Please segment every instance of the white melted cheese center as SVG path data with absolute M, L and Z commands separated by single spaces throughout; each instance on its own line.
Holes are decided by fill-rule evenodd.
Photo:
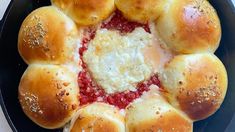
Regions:
M 151 45 L 152 35 L 148 33 L 142 28 L 136 28 L 133 32 L 123 36 L 117 31 L 110 31 L 106 29 L 102 29 L 98 30 L 95 37 L 89 44 L 88 49 L 85 53 L 83 57 L 85 62 L 88 66 L 88 68 L 96 82 L 108 93 L 121 92 L 127 90 L 135 91 L 137 83 L 143 81 L 147 79 L 151 76 L 152 70 L 153 72 L 152 66 L 147 63 L 145 58 L 143 49 Z

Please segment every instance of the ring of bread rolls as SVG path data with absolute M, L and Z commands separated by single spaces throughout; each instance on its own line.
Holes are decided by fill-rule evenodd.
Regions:
M 193 122 L 204 119 L 216 112 L 223 102 L 227 89 L 227 75 L 225 67 L 219 59 L 213 54 L 219 45 L 221 34 L 220 22 L 215 10 L 207 0 L 186 0 L 182 1 L 176 0 L 103 0 L 99 1 L 93 0 L 52 0 L 52 6 L 38 8 L 27 16 L 20 29 L 18 39 L 18 49 L 21 56 L 25 62 L 29 65 L 22 77 L 19 86 L 19 100 L 24 113 L 33 121 L 40 126 L 48 129 L 52 129 L 64 127 L 64 131 L 92 131 L 96 132 L 111 131 L 117 132 L 170 131 L 174 131 L 189 132 L 193 131 Z M 151 85 L 149 91 L 144 93 L 141 97 L 133 101 L 125 108 L 120 110 L 119 108 L 103 102 L 96 102 L 82 106 L 80 104 L 79 86 L 77 80 L 77 75 L 82 70 L 81 62 L 78 50 L 82 42 L 82 32 L 94 25 L 98 27 L 100 23 L 109 19 L 116 9 L 120 11 L 125 18 L 131 21 L 144 24 L 150 23 L 160 40 L 164 43 L 166 50 L 171 52 L 173 57 L 166 62 L 162 70 L 158 73 L 161 84 L 161 89 L 155 85 Z

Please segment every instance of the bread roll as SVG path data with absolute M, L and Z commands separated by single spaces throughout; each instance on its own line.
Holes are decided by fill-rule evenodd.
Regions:
M 90 25 L 97 24 L 106 18 L 114 11 L 115 7 L 114 0 L 51 0 L 52 4 L 58 7 L 74 20 L 77 24 L 82 25 Z
M 207 0 L 170 0 L 168 4 L 159 18 L 156 22 L 157 29 L 161 38 L 165 41 L 166 45 L 173 51 L 179 53 L 192 53 L 205 52 L 209 52 L 213 53 L 217 48 L 219 44 L 221 36 L 221 30 L 220 21 L 215 10 L 209 3 Z
M 183 114 L 174 108 L 169 104 L 156 92 L 149 91 L 151 92 L 147 93 L 146 97 L 142 97 L 142 99 L 138 99 L 131 104 L 126 108 L 126 131 L 129 132 L 169 132 L 173 131 L 180 132 L 192 132 L 193 126 L 193 125 L 192 121 L 188 119 L 186 115 Z
M 160 13 L 161 15 L 163 9 L 166 2 L 166 0 L 115 0 L 115 3 L 117 7 L 123 14 L 127 19 L 134 21 L 136 21 L 141 23 L 145 23 L 151 20 L 153 20 L 160 16 Z
M 22 25 L 19 32 L 18 41 L 18 49 L 20 54 L 25 61 L 25 62 L 29 64 L 34 63 L 39 63 L 60 64 L 74 61 L 74 57 L 78 50 L 78 43 L 79 45 L 78 38 L 79 34 L 78 33 L 77 28 L 73 21 L 56 8 L 52 6 L 48 6 L 46 7 L 42 7 L 35 10 L 27 16 Z
M 79 91 L 76 79 L 77 75 L 71 72 L 62 66 L 48 65 L 31 64 L 27 69 L 23 75 L 20 82 L 19 87 L 19 100 L 23 110 L 26 115 L 33 121 L 40 126 L 45 128 L 52 129 L 62 127 L 65 123 L 69 121 L 77 110 L 79 105 L 78 97 L 79 95 Z
M 222 63 L 215 55 L 207 53 L 201 53 L 203 54 L 181 55 L 177 56 L 172 59 L 170 63 L 165 65 L 165 70 L 161 73 L 160 78 L 162 85 L 169 93 L 169 97 L 171 104 L 185 112 L 191 119 L 196 121 L 206 118 L 215 112 L 220 106 L 225 96 L 227 88 L 227 75 L 226 70 Z
M 119 111 L 113 106 L 107 105 L 109 104 L 99 103 L 94 103 L 80 109 L 77 113 L 75 117 L 72 119 L 71 123 L 70 132 L 80 132 L 84 131 L 100 132 L 125 132 L 125 128 L 123 115 L 121 115 Z
M 227 75 L 226 70 L 221 61 L 213 54 L 218 47 L 221 36 L 221 28 L 219 19 L 216 12 L 207 0 L 51 0 L 53 6 L 48 6 L 39 8 L 30 13 L 24 21 L 20 29 L 18 39 L 18 50 L 25 62 L 29 65 L 22 77 L 19 86 L 19 101 L 24 112 L 31 120 L 43 128 L 52 129 L 65 127 L 64 131 L 77 132 L 89 131 L 96 132 L 150 132 L 152 131 L 163 132 L 177 131 L 182 132 L 193 132 L 193 121 L 202 120 L 213 114 L 221 105 L 225 96 L 227 88 Z M 121 52 L 132 57 L 139 59 L 144 65 L 147 57 L 137 54 L 139 48 L 134 46 L 122 50 L 116 46 L 121 44 L 117 41 L 123 39 L 124 45 L 129 44 L 132 38 L 125 34 L 110 30 L 101 24 L 104 20 L 107 25 L 113 27 L 117 30 L 122 26 L 124 30 L 135 30 L 131 33 L 139 32 L 137 34 L 147 39 L 146 42 L 158 45 L 159 49 L 163 50 L 161 54 L 160 60 L 164 61 L 159 74 L 162 89 L 158 89 L 158 86 L 152 85 L 154 78 L 147 82 L 148 76 L 140 81 L 135 82 L 139 89 L 135 94 L 141 97 L 130 103 L 126 109 L 119 109 L 106 103 L 96 102 L 79 107 L 79 87 L 77 81 L 78 71 L 92 72 L 91 80 L 83 78 L 84 83 L 88 83 L 88 88 L 82 90 L 90 91 L 90 83 L 93 89 L 104 87 L 108 98 L 108 93 L 115 93 L 119 91 L 121 96 L 126 96 L 125 88 L 134 89 L 129 87 L 116 89 L 119 83 L 110 91 L 110 87 L 105 88 L 110 82 L 110 78 L 104 74 L 106 69 L 107 75 L 116 74 L 117 65 L 112 68 L 107 68 L 106 61 L 108 65 L 112 60 L 123 62 Z M 101 42 L 94 43 L 97 38 L 103 42 L 105 37 L 110 37 L 110 44 L 118 44 L 110 48 L 117 49 L 117 53 L 114 58 L 109 55 L 104 64 L 101 68 L 93 62 L 96 61 L 98 65 L 100 55 L 98 55 L 98 59 L 94 60 L 97 55 L 93 55 L 94 52 L 89 53 L 89 49 L 95 47 L 103 54 L 100 49 L 108 50 L 103 47 Z M 132 23 L 127 21 L 120 16 L 119 12 L 111 19 L 107 19 L 115 10 L 116 6 L 122 12 L 123 16 L 129 20 L 138 23 Z M 85 51 L 89 42 L 91 42 L 81 61 L 78 51 L 80 46 Z M 132 76 L 122 79 L 122 83 L 126 81 L 135 79 L 138 71 L 134 71 Z M 103 32 L 115 32 L 120 38 L 105 35 L 100 37 Z M 154 69 L 141 65 L 147 72 L 140 72 L 144 74 L 151 74 Z M 109 82 L 101 83 L 99 78 L 105 76 Z M 147 37 L 141 32 L 135 28 L 141 29 L 145 34 L 147 30 L 151 30 L 151 34 L 147 33 Z M 120 65 L 122 72 L 131 73 L 131 67 L 125 71 L 123 71 L 123 66 Z M 144 92 L 142 96 L 142 89 L 146 90 L 147 85 L 151 85 L 148 92 Z M 98 26 L 98 29 L 94 34 L 91 26 Z M 143 53 L 148 52 L 147 48 L 152 48 L 147 45 L 143 48 Z M 121 80 L 116 75 L 113 80 Z M 146 41 L 142 39 L 139 39 L 141 44 Z M 150 57 L 157 58 L 155 54 Z M 132 65 L 131 61 L 126 65 Z M 133 42 L 138 39 L 134 37 Z M 118 73 L 119 76 L 120 67 Z

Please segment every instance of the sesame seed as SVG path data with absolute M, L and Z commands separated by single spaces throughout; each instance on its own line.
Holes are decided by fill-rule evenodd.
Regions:
M 34 23 L 30 26 L 25 26 L 23 30 L 25 38 L 24 36 L 23 41 L 26 43 L 24 44 L 29 44 L 29 47 L 31 48 L 40 47 L 38 46 L 43 46 L 45 42 L 44 41 L 45 35 L 46 37 L 47 32 L 44 27 L 44 25 L 43 25 L 41 20 L 40 17 L 36 16 L 33 16 L 32 19 L 32 23 Z

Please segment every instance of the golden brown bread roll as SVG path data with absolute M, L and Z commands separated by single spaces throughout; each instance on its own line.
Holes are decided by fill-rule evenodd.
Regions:
M 138 99 L 131 104 L 126 108 L 126 131 L 129 132 L 150 132 L 154 131 L 159 132 L 169 132 L 173 131 L 186 132 L 192 132 L 193 126 L 193 122 L 185 115 L 171 106 L 171 105 L 167 103 L 165 99 L 160 96 L 157 91 L 150 91 L 140 99 Z
M 30 13 L 24 21 L 20 29 L 18 39 L 18 49 L 20 54 L 25 61 L 25 62 L 29 64 L 34 63 L 41 63 L 60 64 L 74 61 L 75 52 L 79 51 L 78 50 L 78 38 L 79 34 L 78 33 L 77 28 L 73 21 L 56 8 L 52 6 L 42 7 Z
M 175 57 L 166 65 L 164 70 L 161 74 L 160 80 L 163 86 L 169 93 L 169 97 L 171 104 L 185 112 L 191 119 L 197 121 L 206 118 L 215 112 L 220 106 L 225 96 L 227 88 L 227 75 L 226 70 L 221 61 L 213 54 L 206 53 L 204 54 L 180 55 Z
M 221 30 L 220 21 L 214 8 L 210 5 L 208 1 L 204 0 L 172 0 L 167 3 L 168 5 L 164 10 L 161 16 L 156 22 L 158 32 L 160 36 L 169 48 L 178 53 L 188 53 L 205 52 L 209 52 L 213 53 L 217 48 L 219 44 L 221 36 Z
M 123 115 L 121 115 L 119 110 L 113 106 L 107 105 L 109 104 L 99 103 L 94 103 L 80 109 L 76 114 L 76 116 L 72 119 L 70 128 L 70 132 L 80 132 L 84 131 L 101 132 L 125 132 L 125 126 L 124 119 Z
M 79 90 L 77 84 L 76 77 L 77 75 L 71 72 L 62 66 L 48 65 L 31 64 L 27 69 L 23 75 L 21 79 L 19 86 L 19 100 L 21 104 L 23 110 L 26 115 L 33 121 L 40 126 L 45 128 L 52 129 L 61 127 L 70 120 L 78 108 L 79 104 L 78 98 L 79 94 Z
M 115 0 L 115 3 L 118 9 L 122 12 L 124 16 L 130 20 L 136 21 L 141 23 L 145 23 L 151 20 L 153 20 L 160 16 L 160 14 L 161 14 L 165 4 L 166 4 L 166 0 Z
M 37 124 L 45 128 L 52 129 L 62 127 L 68 122 L 68 130 L 72 132 L 83 131 L 106 132 L 130 132 L 169 131 L 192 132 L 193 126 L 193 121 L 204 119 L 214 113 L 220 106 L 224 98 L 227 88 L 227 76 L 225 68 L 218 58 L 212 54 L 218 47 L 221 35 L 221 31 L 220 22 L 216 13 L 212 6 L 204 0 L 100 0 L 51 0 L 53 6 L 42 7 L 32 12 L 24 21 L 19 32 L 18 43 L 18 49 L 22 57 L 29 66 L 23 75 L 19 87 L 19 100 L 23 110 L 28 117 Z M 157 47 L 162 48 L 160 59 L 163 68 L 158 68 L 162 71 L 155 71 L 150 67 L 145 67 L 145 62 L 148 66 L 148 57 L 140 55 L 137 47 L 129 44 L 137 43 L 151 43 L 158 45 L 151 47 L 149 44 L 149 50 L 142 50 L 149 53 L 152 58 L 156 57 L 153 49 Z M 79 96 L 79 89 L 77 80 L 77 76 L 83 74 L 83 71 L 85 75 L 81 77 L 81 87 L 84 82 L 83 91 L 89 92 L 97 88 L 103 89 L 106 93 L 99 98 L 105 102 L 91 102 L 85 106 L 79 106 L 79 99 L 87 99 Z M 106 87 L 110 80 L 119 80 L 119 75 L 124 76 L 123 81 L 132 82 L 138 78 L 142 79 L 133 83 L 133 90 L 130 94 L 115 84 L 110 93 Z M 110 39 L 111 48 L 118 51 L 114 56 L 112 51 L 107 55 L 107 59 L 102 61 L 102 66 L 96 65 L 100 60 L 98 55 L 103 54 L 102 49 L 106 52 L 107 43 L 103 42 L 106 38 Z M 136 66 L 129 63 L 117 54 L 120 54 L 130 58 L 139 59 L 137 65 L 144 66 L 147 72 L 141 71 L 140 76 L 147 75 L 149 77 L 141 77 L 136 74 Z M 147 80 L 151 75 L 160 72 L 160 80 L 165 91 L 152 84 L 159 81 L 157 78 Z M 123 45 L 130 45 L 130 49 L 118 50 L 118 40 L 123 40 Z M 127 108 L 121 110 L 117 108 L 119 104 L 126 101 L 130 103 Z M 107 101 L 112 94 L 116 96 L 114 106 L 109 105 Z M 115 9 L 115 4 L 125 17 L 118 13 L 109 19 Z M 117 30 L 123 25 L 123 29 L 128 31 L 133 28 L 132 33 L 119 33 Z M 101 22 L 114 26 L 114 30 L 100 26 Z M 120 64 L 120 68 L 115 64 L 113 69 L 105 67 L 116 61 Z M 117 68 L 119 70 L 113 79 L 107 76 L 115 73 Z M 188 53 L 192 55 L 180 55 L 176 56 L 168 63 L 167 63 L 174 55 Z M 134 96 L 137 100 L 128 100 L 129 96 Z M 85 51 L 80 57 L 79 48 Z M 93 32 L 91 25 L 99 28 Z M 96 92 L 87 95 L 93 98 Z M 105 82 L 101 83 L 100 78 L 104 78 Z M 97 53 L 91 52 L 96 47 Z M 137 86 L 138 90 L 131 95 Z M 78 70 L 84 70 L 78 75 Z M 136 39 L 137 34 L 141 39 Z M 168 47 L 171 49 L 168 54 Z M 122 67 L 125 62 L 126 67 Z M 127 73 L 132 75 L 127 77 Z M 77 28 L 76 24 L 81 27 Z M 162 43 L 166 44 L 167 48 Z
M 114 11 L 115 7 L 114 0 L 73 0 L 51 0 L 52 4 L 60 8 L 61 9 L 73 19 L 77 24 L 82 25 L 90 25 L 97 24 L 106 18 Z

